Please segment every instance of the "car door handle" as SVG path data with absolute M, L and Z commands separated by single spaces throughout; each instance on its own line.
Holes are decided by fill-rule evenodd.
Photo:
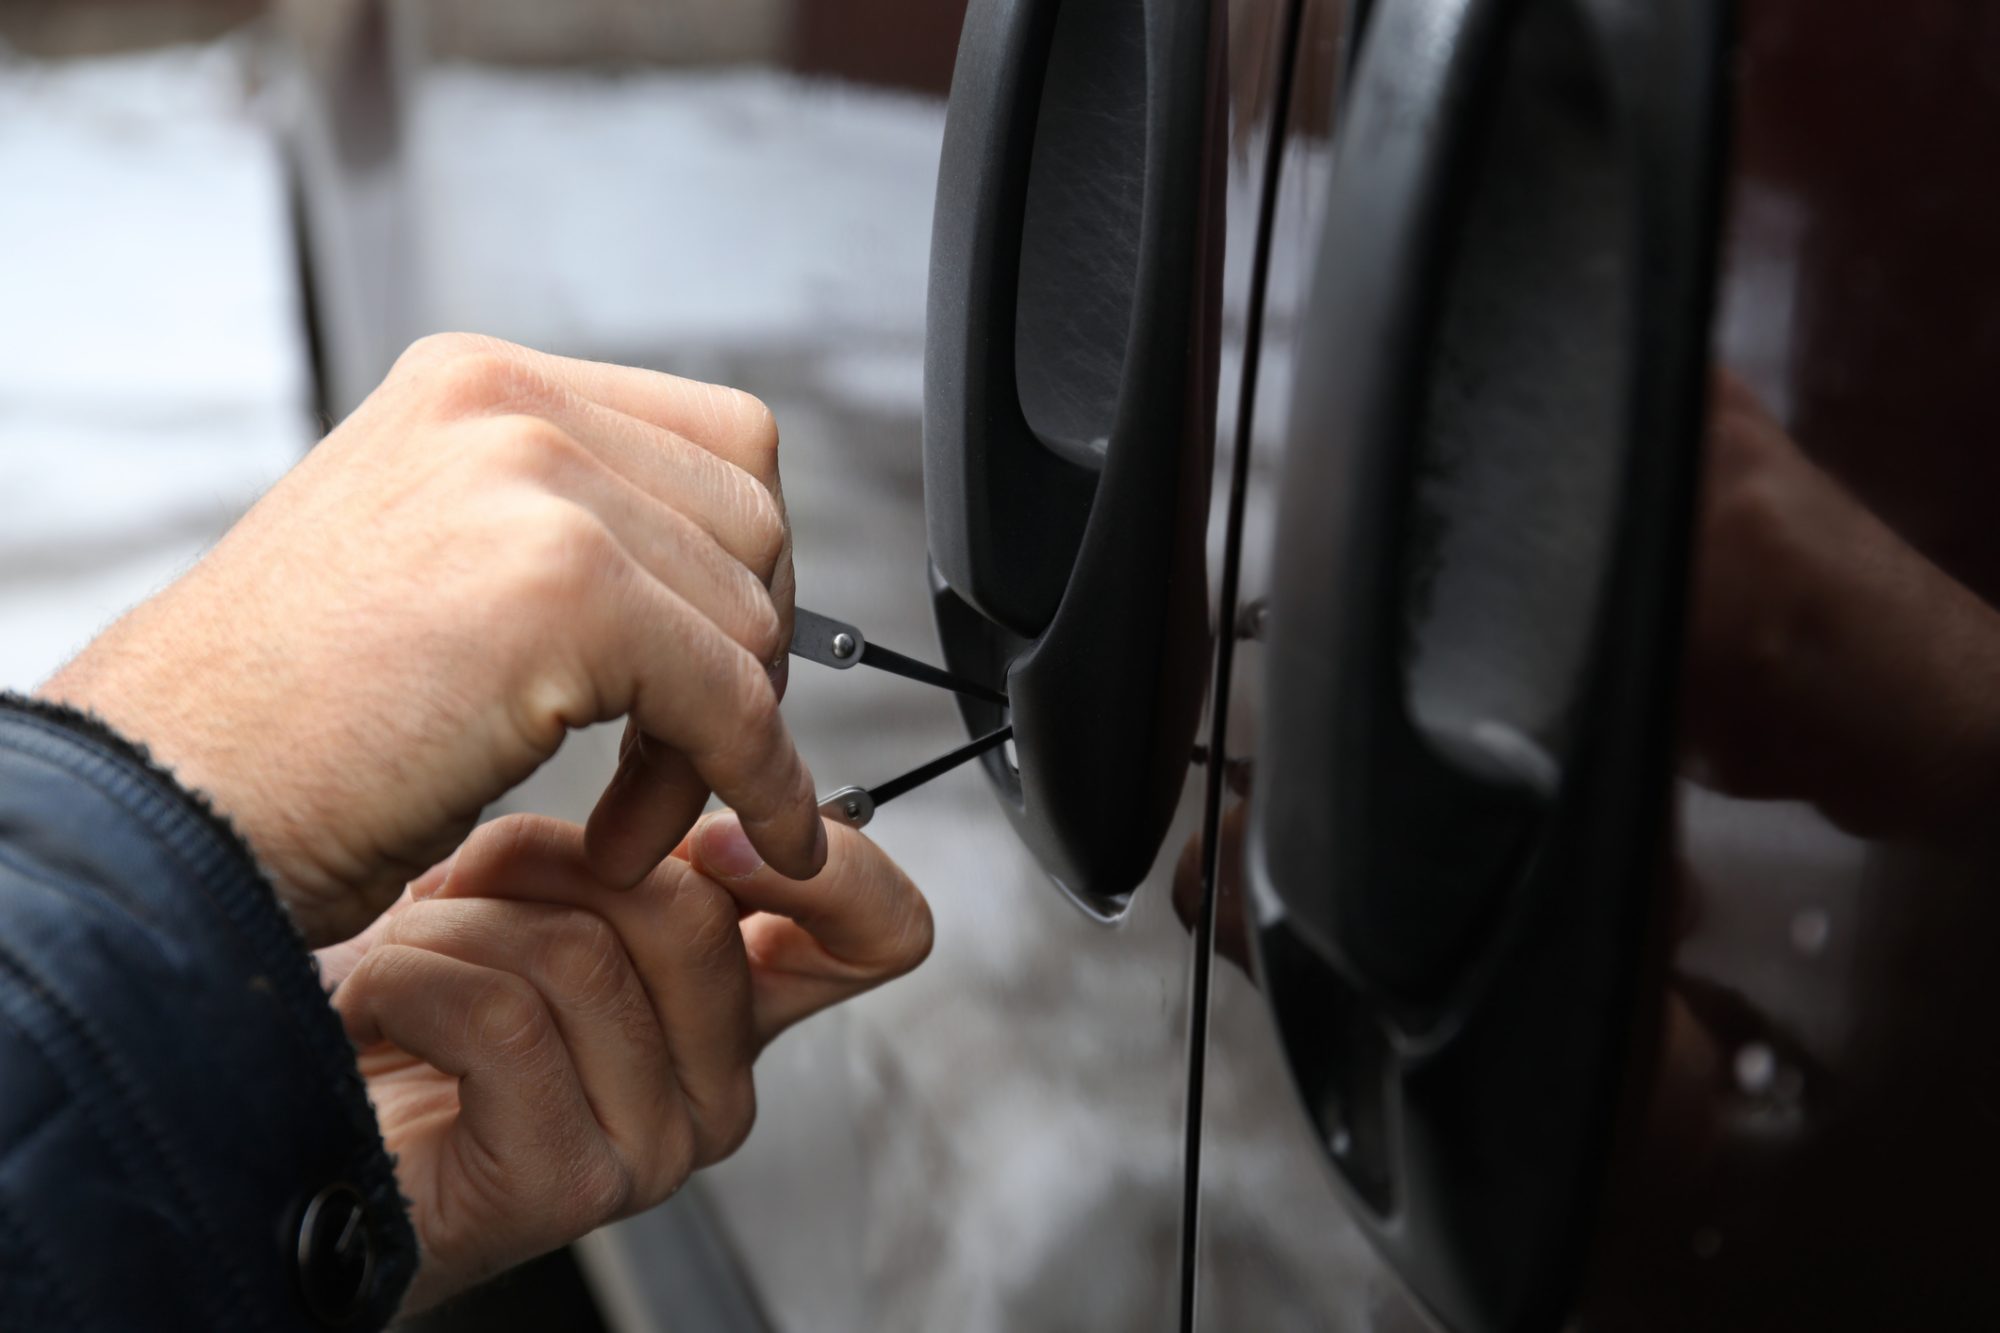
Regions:
M 1277 478 L 1261 712 L 1244 859 L 1260 979 L 1306 1107 L 1367 1231 L 1443 1325 L 1464 1333 L 1561 1327 L 1600 1190 L 1660 867 L 1719 215 L 1728 20 L 1723 0 L 1387 0 L 1375 7 L 1346 92 Z
M 1206 664 L 1202 559 L 1215 381 L 1213 206 L 1217 10 L 1183 0 L 974 0 L 967 13 L 946 121 L 933 234 L 927 333 L 924 430 L 925 495 L 937 619 L 946 660 L 961 676 L 1005 682 L 1012 718 L 995 705 L 961 699 L 970 731 L 980 735 L 1011 719 L 1018 767 L 993 754 L 986 765 L 1018 830 L 1054 878 L 1091 912 L 1114 916 L 1151 863 L 1171 815 L 1191 753 Z
M 1279 489 L 1266 706 L 1285 722 L 1264 737 L 1250 848 L 1292 926 L 1413 1037 L 1445 1016 L 1541 837 L 1609 694 L 1600 681 L 1607 636 L 1632 608 L 1653 615 L 1678 606 L 1679 551 L 1690 511 L 1703 370 L 1687 349 L 1704 345 L 1711 229 L 1698 183 L 1673 198 L 1664 185 L 1712 162 L 1706 87 L 1661 90 L 1650 73 L 1673 31 L 1622 0 L 1413 0 L 1379 9 L 1347 100 L 1295 402 Z

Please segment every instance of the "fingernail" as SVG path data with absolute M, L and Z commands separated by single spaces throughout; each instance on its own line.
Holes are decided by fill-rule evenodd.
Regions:
M 695 839 L 696 849 L 701 867 L 706 871 L 725 879 L 742 879 L 753 874 L 763 866 L 763 859 L 751 844 L 737 816 L 732 812 L 725 812 L 711 818 L 700 827 Z

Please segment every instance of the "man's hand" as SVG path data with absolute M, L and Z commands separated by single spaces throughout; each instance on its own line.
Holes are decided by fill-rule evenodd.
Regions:
M 809 878 L 827 854 L 810 778 L 778 714 L 792 611 L 792 574 L 771 414 L 753 397 L 656 373 L 566 360 L 490 340 L 450 334 L 415 344 L 376 393 L 279 485 L 187 576 L 116 624 L 42 689 L 45 696 L 98 713 L 211 798 L 249 840 L 308 939 L 318 945 L 352 935 L 469 831 L 480 810 L 551 757 L 570 728 L 628 716 L 625 752 L 588 829 L 589 857 L 601 878 L 620 888 L 640 881 L 689 831 L 712 787 L 741 812 L 752 842 L 781 871 Z
M 730 1154 L 748 1134 L 755 1111 L 751 1062 L 778 1033 L 806 1016 L 912 969 L 929 953 L 930 910 L 911 882 L 859 832 L 832 824 L 826 869 L 811 883 L 791 882 L 760 863 L 731 814 L 706 819 L 688 841 L 690 860 L 670 859 L 630 893 L 604 888 L 588 865 L 581 828 L 522 816 L 483 826 L 449 864 L 430 871 L 364 936 L 320 955 L 338 1009 L 354 1042 L 422 1246 L 423 1264 L 405 1310 L 420 1307 L 671 1195 L 692 1171 Z

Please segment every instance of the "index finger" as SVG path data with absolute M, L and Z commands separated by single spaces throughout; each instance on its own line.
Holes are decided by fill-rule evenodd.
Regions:
M 522 348 L 528 362 L 567 385 L 574 393 L 612 410 L 670 431 L 704 448 L 760 481 L 771 493 L 783 518 L 785 505 L 778 463 L 778 426 L 768 406 L 750 393 L 653 370 L 570 358 Z M 633 880 L 659 861 L 658 838 L 648 836 L 649 815 L 667 814 L 666 827 L 685 828 L 674 814 L 690 802 L 689 819 L 707 798 L 707 789 L 689 781 L 691 766 L 685 756 L 662 744 L 630 743 L 621 748 L 619 766 L 590 821 L 594 858 L 611 878 Z M 789 520 L 768 588 L 787 640 L 792 630 L 796 580 Z M 789 656 L 772 663 L 775 690 L 782 699 L 789 680 Z
M 633 568 L 615 572 L 623 587 L 600 580 L 599 595 L 577 617 L 573 659 L 589 676 L 588 707 L 559 721 L 571 727 L 628 715 L 647 734 L 683 757 L 697 780 L 743 812 L 757 845 L 777 864 L 798 874 L 815 874 L 824 861 L 824 838 L 812 778 L 783 721 L 773 680 L 765 665 L 670 590 Z M 629 887 L 660 861 L 686 834 L 700 803 L 676 801 L 667 809 L 650 813 L 624 798 L 592 820 L 598 870 L 619 887 Z

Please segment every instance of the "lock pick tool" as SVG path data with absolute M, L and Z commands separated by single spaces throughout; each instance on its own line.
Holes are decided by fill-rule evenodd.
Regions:
M 797 607 L 790 651 L 795 656 L 843 671 L 859 664 L 1003 707 L 1008 703 L 1005 693 L 869 642 L 858 627 Z M 867 826 L 877 807 L 1005 744 L 1012 736 L 1012 725 L 1005 725 L 887 782 L 871 788 L 845 786 L 820 800 L 821 815 L 857 829 Z

